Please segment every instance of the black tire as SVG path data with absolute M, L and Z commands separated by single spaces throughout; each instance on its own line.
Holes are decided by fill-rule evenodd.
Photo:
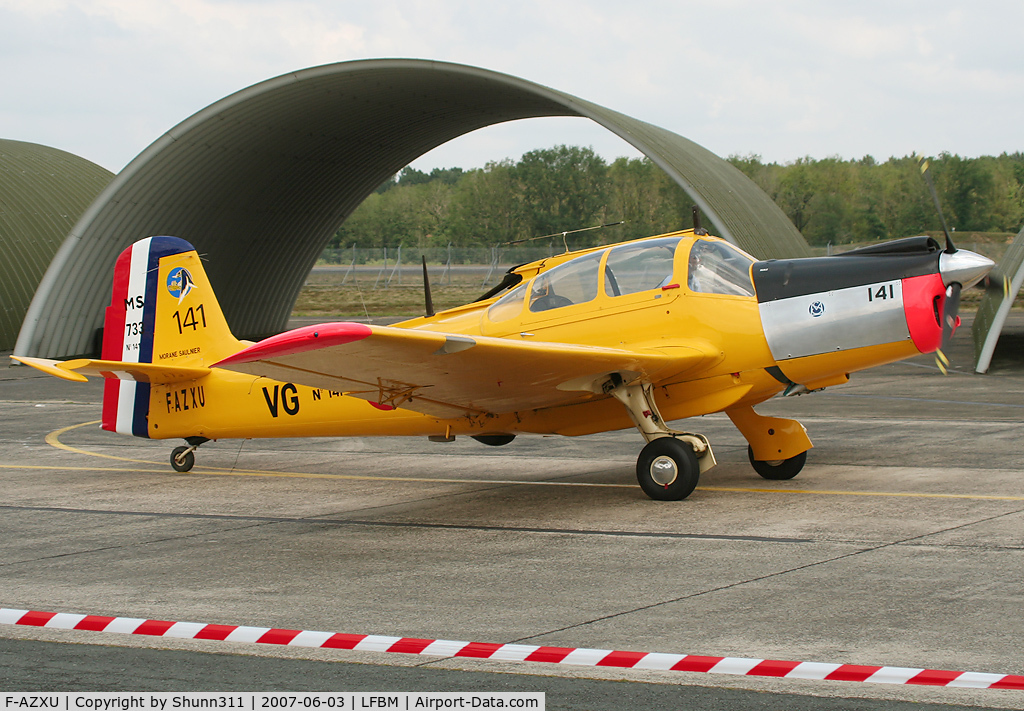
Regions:
M 698 483 L 700 470 L 696 455 L 690 445 L 671 437 L 662 437 L 649 442 L 641 451 L 637 463 L 637 479 L 644 492 L 652 499 L 664 501 L 676 501 L 684 499 L 692 492 Z
M 801 471 L 805 464 L 807 456 L 806 451 L 785 460 L 769 461 L 755 460 L 752 448 L 748 444 L 748 459 L 755 470 L 762 478 L 770 480 L 788 480 L 793 478 Z
M 194 451 L 189 451 L 191 447 L 185 446 L 179 446 L 172 451 L 170 459 L 171 466 L 175 471 L 184 473 L 189 471 L 193 468 L 195 461 Z M 181 457 L 181 461 L 179 463 L 179 457 Z
M 516 435 L 504 434 L 495 434 L 491 435 L 477 435 L 471 437 L 475 440 L 489 446 L 501 446 L 509 444 L 515 439 Z

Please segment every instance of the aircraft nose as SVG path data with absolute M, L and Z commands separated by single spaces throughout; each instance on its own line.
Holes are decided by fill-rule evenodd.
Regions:
M 995 265 L 992 260 L 982 255 L 966 250 L 960 249 L 953 253 L 943 252 L 939 259 L 939 271 L 944 284 L 948 286 L 953 283 L 960 283 L 965 290 L 985 277 Z

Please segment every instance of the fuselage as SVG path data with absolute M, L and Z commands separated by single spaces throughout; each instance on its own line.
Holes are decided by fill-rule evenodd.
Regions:
M 851 372 L 935 350 L 942 330 L 938 317 L 945 288 L 938 272 L 938 256 L 920 248 L 904 260 L 876 255 L 759 262 L 724 241 L 686 231 L 554 257 L 512 270 L 522 281 L 508 291 L 485 300 L 398 324 L 402 328 L 530 341 L 589 345 L 689 356 L 688 366 L 653 383 L 660 414 L 671 420 L 748 407 L 795 387 L 812 390 L 845 382 Z M 149 437 L 160 438 L 199 436 L 207 438 L 372 435 L 429 435 L 547 433 L 575 435 L 632 427 L 633 423 L 617 400 L 597 392 L 584 401 L 540 409 L 445 419 L 387 407 L 335 392 L 214 369 L 198 382 L 151 386 Z

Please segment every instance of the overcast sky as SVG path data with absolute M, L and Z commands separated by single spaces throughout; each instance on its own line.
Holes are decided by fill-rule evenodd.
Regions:
M 244 87 L 299 68 L 363 58 L 406 57 L 452 61 L 507 73 L 561 90 L 679 133 L 721 156 L 757 154 L 767 161 L 788 162 L 804 156 L 853 158 L 948 152 L 972 156 L 1024 151 L 1024 3 L 1019 0 L 840 2 L 781 0 L 599 0 L 591 3 L 566 0 L 413 0 L 0 0 L 0 138 L 35 142 L 70 151 L 116 172 L 162 133 L 204 107 Z M 424 171 L 437 166 L 472 167 L 561 143 L 592 146 L 607 158 L 638 155 L 628 145 L 585 119 L 537 119 L 488 128 L 442 147 L 413 163 Z

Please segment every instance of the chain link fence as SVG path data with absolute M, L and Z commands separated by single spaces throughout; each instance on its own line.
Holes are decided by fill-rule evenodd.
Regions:
M 563 253 L 566 249 L 561 242 L 553 240 L 544 246 L 474 247 L 438 247 L 424 248 L 400 246 L 396 248 L 369 248 L 325 249 L 310 275 L 314 282 L 328 281 L 337 285 L 346 285 L 358 279 L 361 283 L 371 282 L 374 289 L 422 284 L 422 258 L 426 259 L 431 283 L 451 285 L 453 277 L 462 284 L 475 283 L 484 288 L 496 285 L 511 267 Z M 1005 237 L 964 233 L 955 236 L 958 246 L 978 252 L 998 262 L 1004 254 L 1013 235 Z M 865 243 L 816 246 L 811 248 L 813 257 L 836 254 L 873 243 Z
M 519 246 L 503 248 L 469 247 L 444 247 L 422 248 L 401 246 L 397 248 L 369 248 L 325 249 L 312 272 L 322 277 L 327 273 L 335 274 L 335 282 L 339 274 L 342 286 L 355 278 L 362 281 L 373 280 L 373 288 L 386 288 L 397 285 L 421 283 L 422 262 L 425 257 L 431 281 L 440 284 L 451 284 L 453 276 L 463 281 L 477 278 L 482 288 L 500 283 L 502 275 L 514 266 L 560 254 L 564 251 L 564 247 L 552 245 L 542 247 L 525 247 Z

